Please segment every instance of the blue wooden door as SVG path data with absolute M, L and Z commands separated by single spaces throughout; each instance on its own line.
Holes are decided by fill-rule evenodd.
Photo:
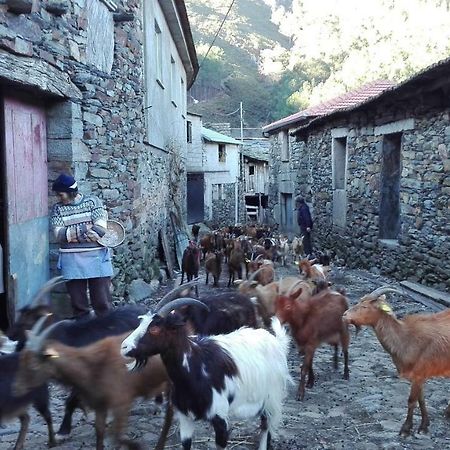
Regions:
M 187 218 L 188 224 L 191 224 L 201 222 L 204 220 L 204 175 L 201 173 L 187 173 Z
M 48 202 L 48 182 L 45 110 L 16 99 L 4 98 L 4 136 L 6 192 L 6 250 L 4 259 L 7 277 L 6 288 L 10 310 L 16 310 L 28 304 L 36 292 L 49 277 Z

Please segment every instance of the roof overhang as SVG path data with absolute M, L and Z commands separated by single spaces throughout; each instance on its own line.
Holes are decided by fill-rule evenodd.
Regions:
M 338 110 L 332 113 L 316 117 L 296 127 L 291 133 L 292 136 L 296 136 L 298 140 L 302 140 L 306 139 L 308 132 L 330 121 L 347 115 L 354 112 L 366 111 L 383 102 L 395 103 L 404 99 L 413 98 L 422 99 L 422 96 L 429 94 L 434 91 L 445 88 L 450 92 L 450 58 L 446 58 L 420 71 L 406 80 L 385 90 L 379 94 L 355 106 Z
M 198 73 L 199 67 L 197 56 L 190 26 L 184 1 L 182 0 L 159 0 L 158 2 L 162 10 L 181 59 L 187 75 L 187 90 L 191 87 Z

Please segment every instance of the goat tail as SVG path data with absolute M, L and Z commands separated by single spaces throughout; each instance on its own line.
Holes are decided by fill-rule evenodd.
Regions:
M 289 351 L 290 342 L 290 338 L 287 332 L 285 327 L 281 323 L 277 316 L 273 316 L 271 320 L 271 328 L 274 333 L 276 338 L 280 345 L 282 351 L 286 358 Z

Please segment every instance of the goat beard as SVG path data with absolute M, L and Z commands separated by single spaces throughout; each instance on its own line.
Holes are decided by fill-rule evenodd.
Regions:
M 145 358 L 135 358 L 134 361 L 130 362 L 131 363 L 126 363 L 126 368 L 127 366 L 128 371 L 138 371 L 145 367 L 147 363 L 148 359 L 148 357 L 143 357 Z

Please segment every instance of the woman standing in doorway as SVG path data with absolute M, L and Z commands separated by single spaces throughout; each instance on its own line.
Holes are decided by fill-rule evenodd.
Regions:
M 100 199 L 92 195 L 85 195 L 79 192 L 77 182 L 71 175 L 61 174 L 53 184 L 52 189 L 59 198 L 59 202 L 54 205 L 50 221 L 55 236 L 60 245 L 58 268 L 65 280 L 75 317 L 82 317 L 90 312 L 89 300 L 87 291 L 89 287 L 90 302 L 97 316 L 104 314 L 111 308 L 111 299 L 110 282 L 113 271 L 111 260 L 110 250 L 100 245 L 97 241 L 106 233 L 107 223 L 107 212 Z

